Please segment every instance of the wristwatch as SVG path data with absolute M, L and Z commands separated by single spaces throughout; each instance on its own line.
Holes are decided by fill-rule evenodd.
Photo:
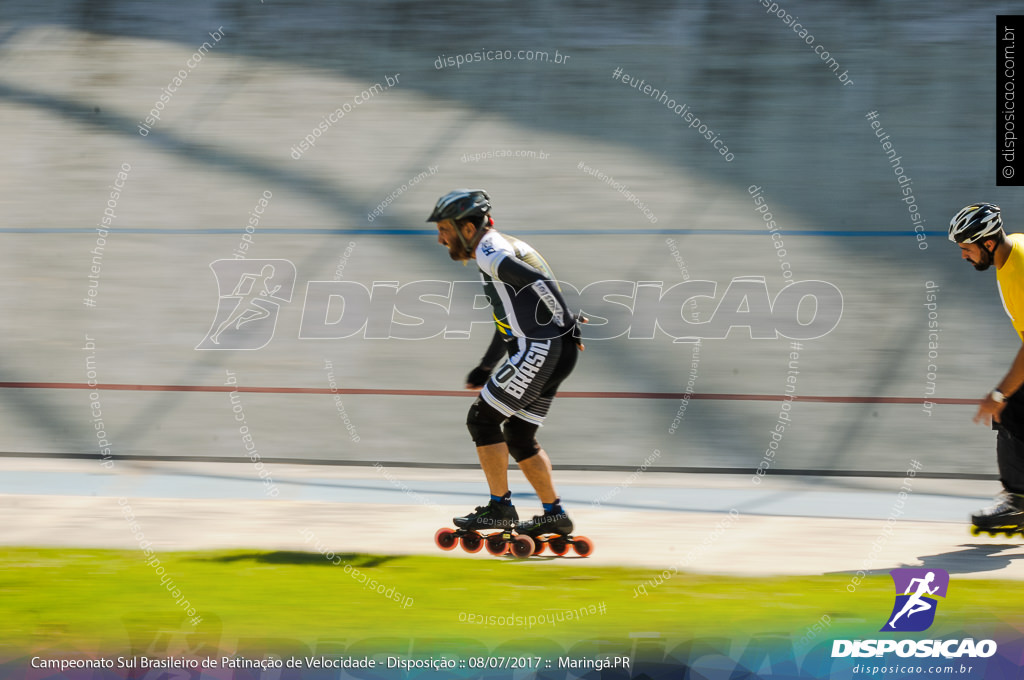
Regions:
M 993 389 L 989 396 L 994 402 L 999 403 L 1005 403 L 1005 395 L 1001 391 L 997 389 Z

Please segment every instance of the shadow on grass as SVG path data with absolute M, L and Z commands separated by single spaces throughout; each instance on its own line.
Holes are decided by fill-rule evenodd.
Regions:
M 270 552 L 258 552 L 238 553 L 195 558 L 195 561 L 206 562 L 233 563 L 249 561 L 257 563 L 280 565 L 297 565 L 335 567 L 341 567 L 348 564 L 358 568 L 370 568 L 377 567 L 392 561 L 402 559 L 402 556 L 387 556 L 369 555 L 354 553 L 334 553 L 335 560 L 331 560 L 321 554 L 314 552 L 288 551 L 272 551 Z

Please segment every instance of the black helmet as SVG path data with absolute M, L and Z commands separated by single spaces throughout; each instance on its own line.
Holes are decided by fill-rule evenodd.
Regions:
M 985 203 L 969 205 L 960 210 L 951 220 L 949 228 L 949 240 L 958 243 L 974 243 L 993 236 L 1002 231 L 1002 221 L 999 207 L 993 204 Z
M 426 221 L 431 222 L 437 222 L 450 219 L 456 222 L 464 219 L 481 218 L 487 215 L 491 209 L 490 199 L 486 191 L 482 190 L 457 189 L 441 197 L 435 206 L 431 214 Z

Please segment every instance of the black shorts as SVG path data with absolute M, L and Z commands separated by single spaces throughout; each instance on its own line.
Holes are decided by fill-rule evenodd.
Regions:
M 571 338 L 558 337 L 548 340 L 518 338 L 516 352 L 494 372 L 480 393 L 482 399 L 507 418 L 516 417 L 539 426 L 543 424 L 559 385 L 567 378 L 574 368 L 579 350 Z
M 1007 399 L 998 424 L 993 419 L 993 427 L 997 432 L 997 461 L 1001 482 L 1007 491 L 1017 494 L 1024 494 L 1024 395 L 1019 391 Z
M 1000 415 L 1000 424 L 1010 434 L 1019 439 L 1024 439 L 1024 395 L 1019 391 L 1008 397 L 1004 408 Z M 998 430 L 998 424 L 993 420 L 993 429 Z

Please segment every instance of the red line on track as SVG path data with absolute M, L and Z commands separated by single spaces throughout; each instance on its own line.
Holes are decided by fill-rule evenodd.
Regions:
M 103 384 L 92 387 L 84 383 L 28 382 L 0 382 L 0 388 L 13 389 L 51 389 L 139 391 L 157 392 L 166 391 L 189 392 L 230 392 L 235 390 L 247 393 L 280 394 L 328 394 L 390 396 L 466 397 L 474 395 L 473 391 L 463 390 L 358 389 L 340 388 L 334 391 L 328 388 L 282 387 L 255 387 L 220 385 L 154 385 L 132 384 Z M 850 404 L 920 404 L 925 400 L 918 398 L 871 396 L 807 396 L 797 395 L 796 400 L 802 402 Z M 564 398 L 603 399 L 639 399 L 656 400 L 660 399 L 679 400 L 685 397 L 686 393 L 626 392 L 567 392 L 558 393 Z M 783 395 L 737 394 L 722 393 L 691 393 L 688 398 L 697 400 L 754 401 L 780 401 L 784 399 Z M 956 405 L 976 405 L 979 399 L 934 398 L 929 401 L 935 404 Z

